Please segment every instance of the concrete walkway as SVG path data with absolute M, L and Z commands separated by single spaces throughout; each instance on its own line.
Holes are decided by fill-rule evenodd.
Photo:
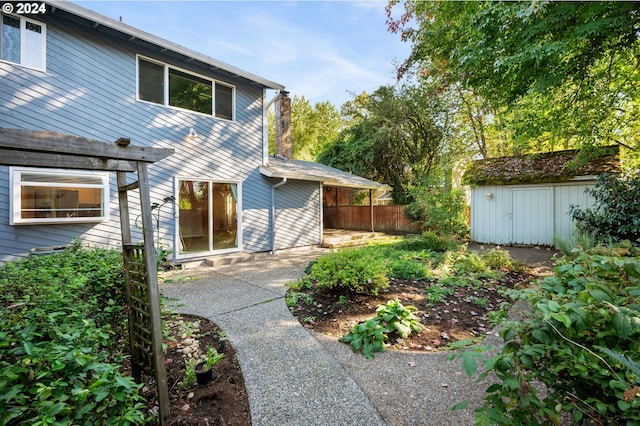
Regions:
M 234 265 L 189 269 L 176 273 L 174 277 L 190 277 L 170 284 L 161 284 L 161 294 L 176 299 L 174 311 L 208 317 L 225 331 L 237 354 L 243 373 L 248 394 L 253 425 L 294 425 L 298 426 L 329 425 L 474 425 L 473 409 L 450 411 L 449 407 L 466 399 L 470 400 L 470 408 L 479 404 L 488 383 L 477 384 L 463 373 L 457 360 L 447 362 L 448 353 L 399 352 L 393 351 L 377 354 L 374 360 L 368 361 L 360 354 L 354 354 L 349 347 L 332 338 L 304 329 L 291 314 L 285 304 L 286 284 L 301 278 L 308 262 L 326 252 L 321 248 L 266 257 Z M 491 334 L 484 343 L 499 345 L 499 337 Z

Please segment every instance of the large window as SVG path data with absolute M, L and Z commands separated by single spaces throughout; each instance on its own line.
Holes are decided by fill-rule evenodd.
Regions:
M 234 88 L 209 79 L 168 66 L 163 64 L 138 57 L 138 99 L 163 105 L 171 106 L 198 112 L 229 120 L 234 120 Z
M 0 28 L 0 59 L 6 61 L 42 70 L 46 69 L 46 27 L 44 24 L 22 17 L 7 15 L 1 15 Z
M 11 199 L 12 207 L 11 224 L 67 223 L 72 222 L 93 222 L 108 220 L 109 185 L 108 173 L 68 171 L 64 170 L 42 169 L 11 168 Z
M 239 233 L 240 226 L 239 213 L 239 184 L 235 183 L 216 182 L 208 180 L 185 180 L 179 179 L 177 183 L 179 212 L 178 217 L 179 248 L 178 255 L 200 254 L 223 250 L 232 251 L 240 248 Z

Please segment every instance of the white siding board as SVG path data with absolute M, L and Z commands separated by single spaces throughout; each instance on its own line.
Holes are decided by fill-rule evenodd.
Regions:
M 585 188 L 593 188 L 594 181 L 537 185 L 491 185 L 474 187 L 471 191 L 471 239 L 480 243 L 503 244 L 553 245 L 560 239 L 566 241 L 571 240 L 574 229 L 574 225 L 569 214 L 569 205 L 577 205 L 583 208 L 591 207 L 594 202 L 593 198 L 585 193 Z M 491 200 L 486 196 L 492 194 Z
M 563 241 L 571 241 L 573 233 L 575 229 L 575 225 L 569 213 L 571 204 L 583 208 L 587 208 L 592 207 L 595 201 L 593 197 L 586 193 L 586 188 L 593 188 L 596 182 L 592 181 L 556 186 L 555 197 L 555 225 L 556 238 Z
M 553 189 L 550 187 L 529 187 L 527 188 L 517 188 L 512 189 L 512 207 L 511 211 L 512 219 L 512 235 L 509 243 L 532 245 L 553 245 Z

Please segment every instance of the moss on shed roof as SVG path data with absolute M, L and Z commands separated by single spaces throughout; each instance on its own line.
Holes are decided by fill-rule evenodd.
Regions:
M 550 183 L 567 181 L 579 176 L 599 175 L 603 173 L 619 173 L 620 169 L 619 151 L 618 146 L 604 147 L 604 153 L 590 159 L 586 163 L 574 165 L 569 163 L 578 156 L 579 150 L 569 150 L 527 155 L 478 160 L 471 163 L 465 172 L 462 179 L 464 184 L 478 185 Z

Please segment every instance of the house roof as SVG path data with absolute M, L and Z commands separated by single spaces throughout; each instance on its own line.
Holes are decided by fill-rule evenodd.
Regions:
M 595 176 L 605 173 L 619 173 L 620 168 L 619 151 L 618 146 L 610 146 L 605 148 L 603 153 L 585 162 L 578 161 L 574 164 L 569 164 L 578 156 L 579 150 L 569 150 L 546 153 L 478 160 L 470 164 L 463 176 L 463 183 L 473 185 L 543 183 L 560 182 L 574 180 L 586 176 Z
M 383 184 L 331 167 L 319 163 L 297 160 L 288 160 L 277 157 L 270 157 L 267 165 L 259 168 L 261 174 L 267 177 L 276 178 L 285 178 L 297 180 L 313 181 L 320 182 L 325 185 L 329 185 L 362 189 L 388 190 L 392 189 L 387 185 Z
M 135 43 L 159 52 L 175 56 L 178 60 L 198 63 L 202 66 L 216 72 L 237 77 L 270 89 L 284 90 L 284 85 L 269 80 L 238 68 L 169 41 L 79 6 L 67 1 L 58 0 L 54 1 L 47 1 L 50 13 L 64 17 L 73 22 L 86 25 L 120 39 L 126 42 Z

